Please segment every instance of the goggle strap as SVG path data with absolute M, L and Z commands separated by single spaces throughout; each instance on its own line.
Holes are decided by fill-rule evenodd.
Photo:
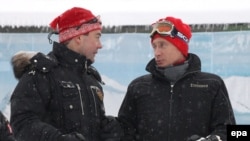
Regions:
M 173 34 L 171 35 L 174 35 L 179 38 L 186 42 L 187 44 L 189 42 L 188 38 L 183 34 L 180 32 L 175 28 L 174 28 L 172 32 Z
M 176 37 L 179 31 L 174 27 L 171 34 L 173 35 L 171 36 L 176 35 Z

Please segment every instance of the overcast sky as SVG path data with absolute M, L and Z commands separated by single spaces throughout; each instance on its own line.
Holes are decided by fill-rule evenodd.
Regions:
M 184 21 L 190 24 L 209 23 L 231 23 L 250 22 L 250 0 L 154 0 L 150 2 L 149 0 L 0 0 L 1 3 L 0 8 L 0 25 L 47 25 L 57 16 L 66 10 L 74 6 L 84 7 L 91 10 L 96 15 L 100 15 L 104 25 L 140 25 L 150 24 L 159 19 L 168 16 L 173 16 L 181 18 Z

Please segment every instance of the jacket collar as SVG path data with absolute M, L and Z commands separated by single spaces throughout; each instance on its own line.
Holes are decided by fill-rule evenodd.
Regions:
M 84 56 L 77 53 L 69 49 L 64 45 L 56 42 L 54 42 L 53 45 L 53 52 L 58 61 L 60 65 L 67 67 L 75 67 L 82 70 L 83 69 L 87 69 L 87 67 L 91 65 L 92 62 Z
M 187 69 L 185 73 L 184 72 L 184 76 L 185 74 L 194 72 L 201 71 L 201 62 L 198 56 L 194 54 L 190 53 L 188 54 L 187 63 L 189 64 Z M 150 72 L 150 73 L 159 78 L 165 79 L 164 78 L 164 74 L 158 70 L 156 64 L 155 59 L 153 59 L 147 64 L 146 69 L 146 71 Z

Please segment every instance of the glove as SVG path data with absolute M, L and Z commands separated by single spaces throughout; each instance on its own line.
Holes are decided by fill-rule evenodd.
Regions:
M 68 134 L 64 134 L 60 136 L 59 135 L 58 141 L 87 141 L 83 135 L 79 133 L 75 132 Z
M 203 141 L 204 140 L 205 141 L 205 138 L 203 137 L 201 137 L 197 135 L 191 135 L 193 136 L 189 137 L 187 141 Z
M 206 137 L 207 141 L 222 141 L 220 138 L 220 136 L 216 135 L 210 135 Z
M 124 132 L 119 122 L 116 118 L 111 116 L 107 116 L 102 122 L 102 127 L 101 131 L 102 129 L 101 137 L 103 141 L 120 141 L 120 139 L 124 136 Z
M 193 135 L 189 138 L 188 139 L 187 141 L 223 141 L 219 138 L 221 137 L 217 135 L 210 135 L 205 138 L 203 137 L 201 137 L 197 135 Z

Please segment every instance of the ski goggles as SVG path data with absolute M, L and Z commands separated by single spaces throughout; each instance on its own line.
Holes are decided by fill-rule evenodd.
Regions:
M 96 24 L 97 23 L 102 24 L 102 22 L 99 15 L 94 18 L 88 21 L 83 23 L 80 25 L 76 27 L 76 30 L 80 29 L 82 26 L 82 25 L 87 24 Z
M 181 39 L 185 42 L 188 43 L 189 41 L 189 39 L 183 34 L 177 30 L 171 22 L 167 21 L 160 21 L 158 22 L 153 24 L 152 26 L 153 28 L 151 33 L 150 34 L 151 39 L 155 33 L 157 33 L 163 36 L 170 36 L 171 38 L 176 37 L 180 38 Z
M 98 23 L 102 24 L 100 17 L 100 15 L 99 15 L 94 18 L 86 22 L 85 24 L 91 24 Z

